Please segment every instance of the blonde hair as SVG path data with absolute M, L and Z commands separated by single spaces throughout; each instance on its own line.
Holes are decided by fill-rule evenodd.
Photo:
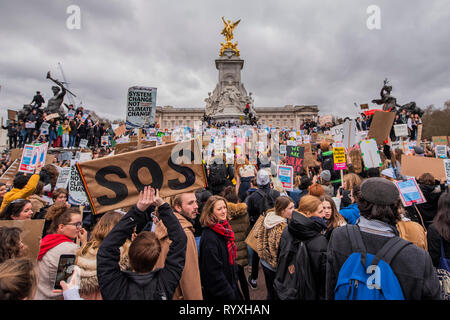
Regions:
M 360 176 L 354 173 L 349 173 L 345 175 L 344 174 L 343 188 L 346 190 L 350 190 L 354 188 L 355 186 L 359 186 L 362 182 L 362 180 Z
M 362 158 L 361 151 L 358 149 L 352 149 L 349 153 L 349 158 L 351 161 L 352 165 L 354 169 L 354 172 L 358 174 L 362 172 Z

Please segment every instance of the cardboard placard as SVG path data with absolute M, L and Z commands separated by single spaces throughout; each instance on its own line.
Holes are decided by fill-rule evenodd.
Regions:
M 15 121 L 17 120 L 17 116 L 18 112 L 17 111 L 8 109 L 7 111 L 8 113 L 8 119 L 11 120 L 15 120 Z
M 122 135 L 126 132 L 126 128 L 125 124 L 122 124 L 122 125 L 115 129 L 114 132 L 114 133 L 116 137 L 120 137 Z
M 45 119 L 47 121 L 55 118 L 59 118 L 60 117 L 59 113 L 52 113 L 54 114 L 47 115 Z
M 344 127 L 342 124 L 331 128 L 330 130 L 334 141 L 343 141 L 344 133 Z
M 444 166 L 444 159 L 415 156 L 402 155 L 401 162 L 402 170 L 401 174 L 405 176 L 418 177 L 424 173 L 429 173 L 433 175 L 435 179 L 442 181 L 446 178 L 446 174 Z
M 381 167 L 382 165 L 381 159 L 379 153 L 379 152 L 376 141 L 374 139 L 371 139 L 367 140 L 360 141 L 359 144 L 365 167 L 365 169 Z
M 407 137 L 408 135 L 408 128 L 407 124 L 396 124 L 398 125 L 394 125 L 394 130 L 396 137 Z
M 414 204 L 418 204 L 425 203 L 426 200 L 421 190 L 417 184 L 415 178 L 411 178 L 405 181 L 394 181 L 399 191 L 402 203 L 404 207 L 410 206 Z
M 436 145 L 435 148 L 435 154 L 437 158 L 447 158 L 447 146 L 445 145 Z
M 88 201 L 83 184 L 83 182 L 80 178 L 79 174 L 78 174 L 76 165 L 76 161 L 72 160 L 70 170 L 70 176 L 68 186 L 68 193 L 69 191 L 68 202 L 72 205 L 86 205 Z
M 432 142 L 436 145 L 447 145 L 447 136 L 433 136 L 432 138 Z
M 424 125 L 420 124 L 417 127 L 417 141 L 421 141 L 422 136 L 422 132 L 423 126 Z
M 304 147 L 296 146 L 289 146 L 289 144 L 286 148 L 286 152 L 285 161 L 286 165 L 295 167 L 294 168 L 294 172 L 300 172 L 300 170 L 303 166 L 304 152 L 305 148 Z
M 101 146 L 108 146 L 109 144 L 109 136 L 101 136 Z
M 155 188 L 160 189 L 160 197 L 168 197 L 181 193 L 195 190 L 205 187 L 205 177 L 202 164 L 201 147 L 198 139 L 179 143 L 175 143 L 129 152 L 125 154 L 108 157 L 108 161 L 98 159 L 76 164 L 77 168 L 83 182 L 93 213 L 96 214 L 119 208 L 131 206 L 137 203 L 139 192 L 146 185 L 151 185 Z
M 294 168 L 291 166 L 278 165 L 277 170 L 278 175 L 277 173 L 278 178 L 282 184 L 283 188 L 289 191 L 293 191 L 294 181 Z
M 361 111 L 362 110 L 368 110 L 369 109 L 369 105 L 367 104 L 360 104 Z
M 383 144 L 385 140 L 389 137 L 389 134 L 392 127 L 395 116 L 395 112 L 391 112 L 375 111 L 369 130 L 367 137 L 370 138 L 374 138 L 379 145 Z
M 14 148 L 16 149 L 12 149 L 11 152 L 10 160 L 13 161 L 17 159 L 20 159 L 22 155 L 23 151 L 23 148 L 18 148 L 20 149 Z
M 79 147 L 82 149 L 86 148 L 88 143 L 88 140 L 86 139 L 80 139 Z
M 122 143 L 116 145 L 115 148 L 115 153 L 116 155 L 138 150 L 138 144 L 137 140 L 132 142 Z M 142 148 L 146 148 L 155 147 L 156 145 L 156 141 L 147 141 L 143 140 L 142 142 L 141 140 L 141 146 Z
M 21 240 L 28 248 L 25 256 L 36 262 L 38 256 L 43 229 L 45 221 L 44 219 L 37 219 L 33 220 L 0 220 L 0 227 L 16 227 L 22 230 L 21 235 Z

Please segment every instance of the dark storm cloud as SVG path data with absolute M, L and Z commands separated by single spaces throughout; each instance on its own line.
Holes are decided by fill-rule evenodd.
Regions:
M 235 31 L 235 37 L 245 63 L 242 72 L 242 80 L 247 90 L 253 93 L 256 105 L 261 107 L 310 104 L 318 104 L 321 113 L 352 114 L 355 110 L 353 103 L 367 103 L 378 97 L 384 77 L 388 77 L 393 85 L 393 94 L 400 104 L 416 101 L 419 106 L 434 104 L 439 107 L 450 98 L 448 59 L 450 48 L 447 38 L 450 16 L 450 2 L 446 1 L 286 1 L 213 1 L 207 0 L 175 1 L 105 1 L 3 1 L 0 5 L 0 79 L 2 87 L 0 102 L 2 110 L 11 107 L 17 108 L 30 101 L 35 91 L 40 89 L 48 99 L 52 83 L 44 78 L 49 69 L 56 78 L 62 79 L 56 63 L 61 62 L 72 89 L 82 100 L 84 106 L 110 118 L 124 118 L 127 87 L 138 85 L 158 87 L 157 104 L 178 107 L 204 107 L 204 98 L 214 90 L 218 77 L 214 62 L 220 49 L 222 24 L 221 17 L 232 20 L 243 19 Z M 76 3 L 81 9 L 81 30 L 68 30 L 66 7 Z M 381 8 L 381 30 L 367 30 L 367 7 L 373 4 Z

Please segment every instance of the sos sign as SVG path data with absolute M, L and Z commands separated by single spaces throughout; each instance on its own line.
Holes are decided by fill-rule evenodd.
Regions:
M 106 158 L 83 162 L 77 164 L 78 171 L 82 179 L 92 210 L 96 214 L 119 208 L 131 206 L 137 203 L 139 192 L 143 190 L 146 185 L 150 185 L 154 188 L 160 189 L 160 196 L 167 197 L 180 193 L 192 191 L 205 187 L 205 180 L 203 168 L 201 162 L 201 154 L 198 140 L 192 140 L 179 143 L 169 144 L 122 154 Z

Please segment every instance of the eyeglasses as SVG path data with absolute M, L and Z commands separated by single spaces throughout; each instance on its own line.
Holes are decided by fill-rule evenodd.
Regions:
M 81 222 L 78 222 L 74 223 L 69 223 L 65 225 L 71 225 L 76 227 L 77 228 L 81 228 L 82 227 L 82 223 Z

